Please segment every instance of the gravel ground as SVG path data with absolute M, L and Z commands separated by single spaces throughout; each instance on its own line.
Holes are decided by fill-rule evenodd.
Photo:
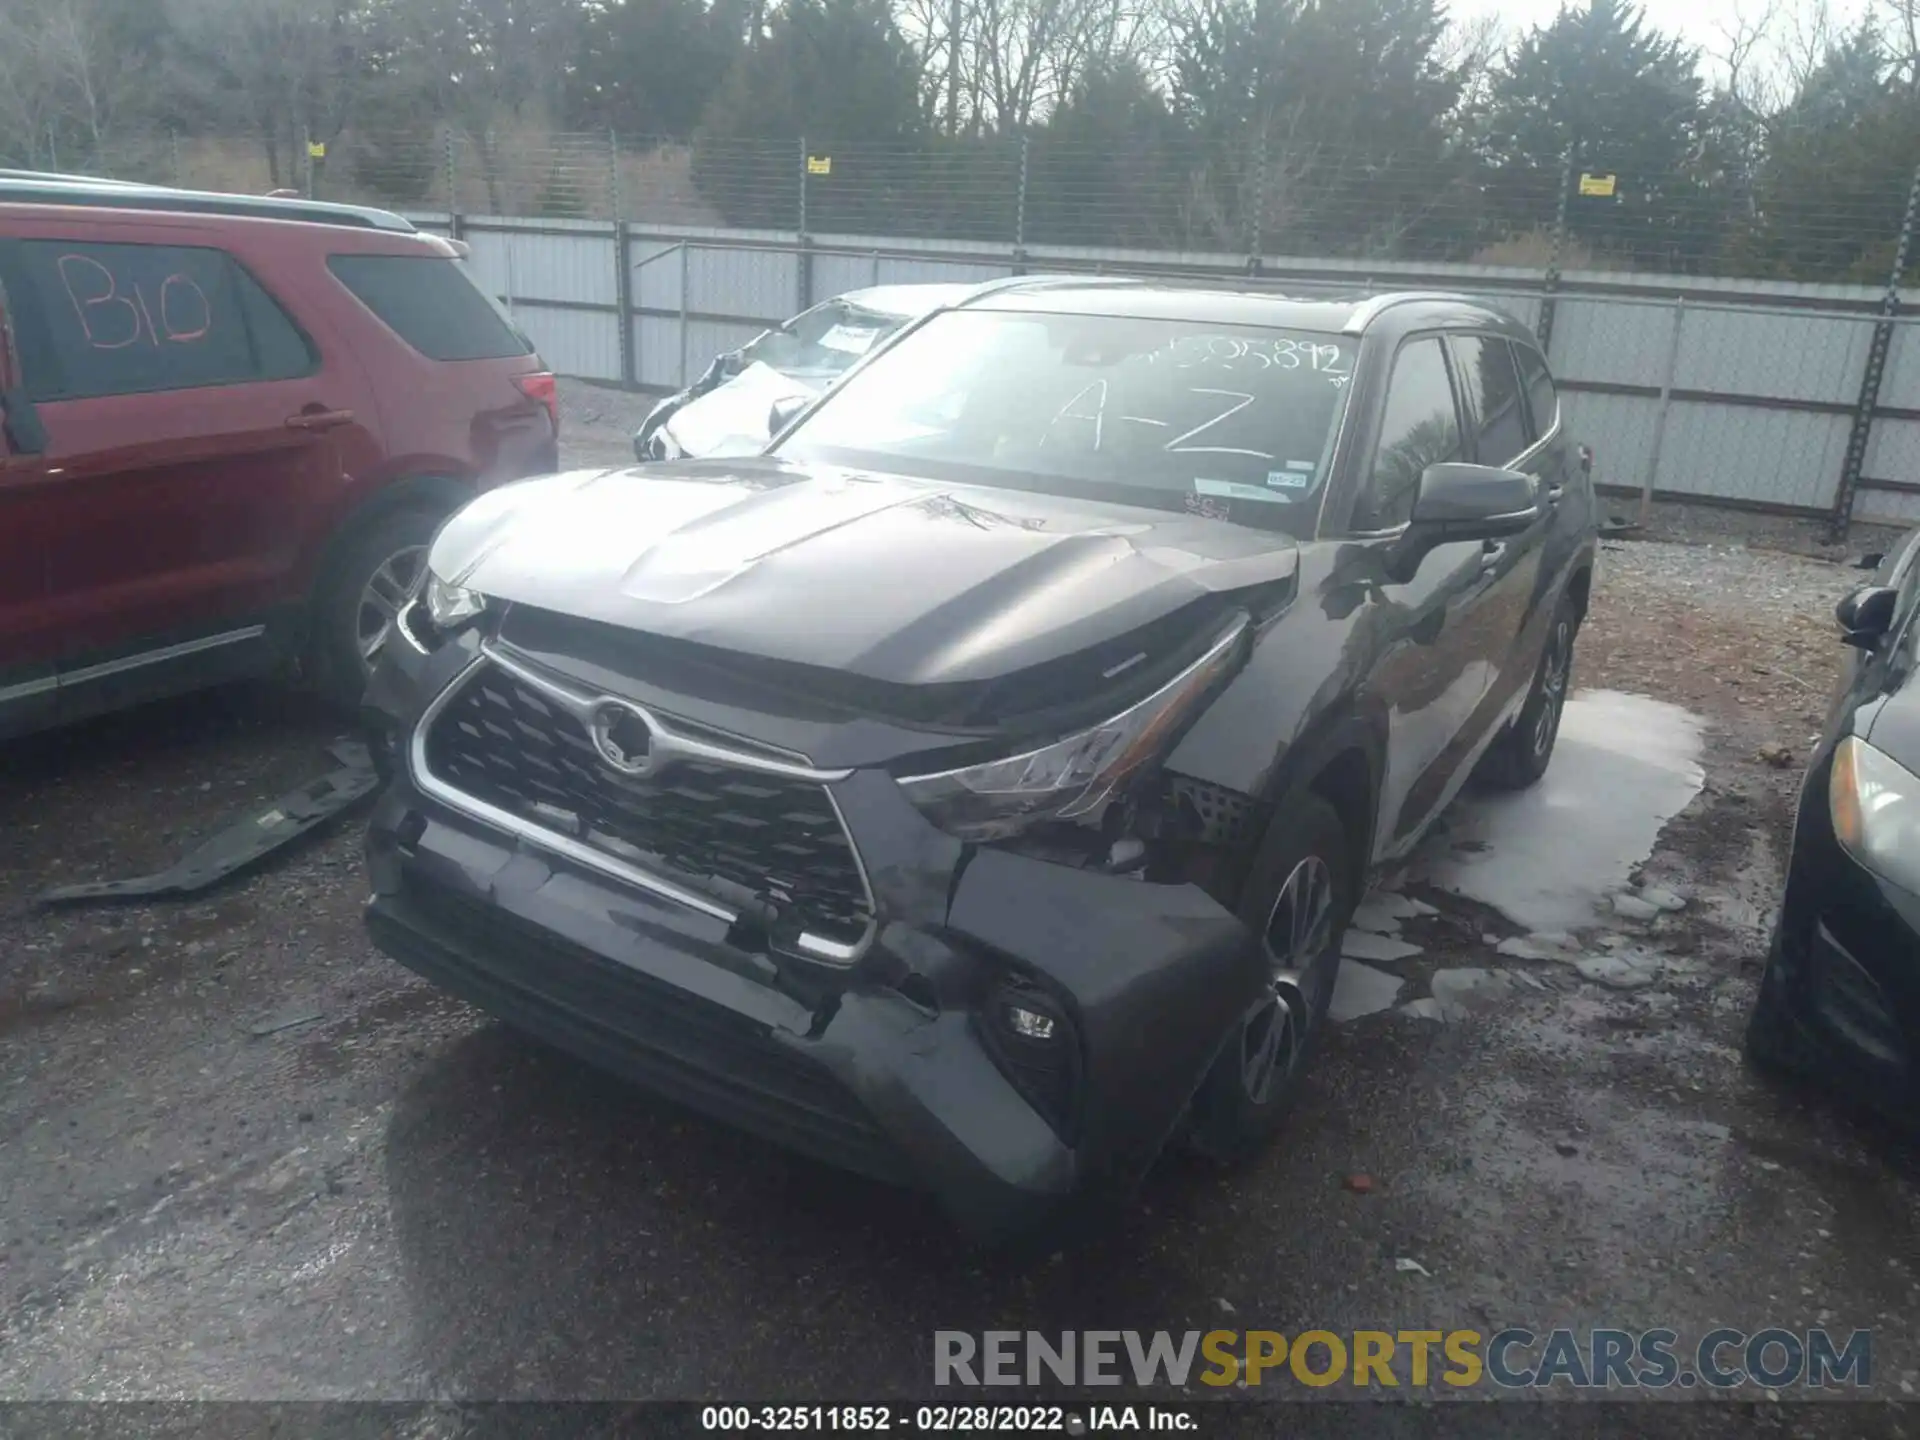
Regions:
M 204 694 L 0 750 L 0 1398 L 863 1398 L 927 1394 L 934 1329 L 1501 1328 L 1505 1325 L 1873 1327 L 1876 1396 L 1907 1396 L 1920 1379 L 1911 1321 L 1920 1298 L 1913 1149 L 1812 1097 L 1756 1081 L 1736 1055 L 1784 851 L 1799 763 L 1839 670 L 1830 606 L 1858 575 L 1834 564 L 1738 547 L 1637 542 L 1607 545 L 1575 682 L 1669 698 L 1706 718 L 1705 790 L 1667 829 L 1646 873 L 1696 898 L 1682 913 L 1615 929 L 1671 965 L 1660 984 L 1625 993 L 1579 982 L 1552 961 L 1530 967 L 1540 987 L 1454 1025 L 1379 1012 L 1332 1031 L 1283 1145 L 1229 1175 L 1176 1156 L 1153 1174 L 1135 1213 L 1082 1248 L 1048 1258 L 967 1254 L 923 1202 L 793 1159 L 670 1109 L 520 1039 L 385 962 L 363 940 L 358 837 L 344 826 L 262 874 L 195 902 L 47 914 L 30 903 L 44 885 L 154 869 L 237 810 L 316 773 L 333 729 L 297 697 L 259 686 Z M 1907 1434 L 1904 1411 L 1817 1402 L 1791 1391 L 1779 1402 L 1560 1411 L 1556 1432 L 1837 1435 Z M 1438 968 L 1498 964 L 1486 937 L 1513 929 L 1470 903 L 1429 894 L 1441 913 L 1407 925 L 1425 954 L 1399 971 L 1417 996 Z M 568 391 L 569 443 L 580 462 L 612 458 L 634 411 Z M 1540 1433 L 1537 1410 L 1474 1407 L 1473 1433 Z M 1426 1410 L 1368 1419 L 1368 1432 L 1436 1434 Z M 1347 1434 L 1348 1411 L 1327 1422 L 1291 1408 L 1290 1431 Z

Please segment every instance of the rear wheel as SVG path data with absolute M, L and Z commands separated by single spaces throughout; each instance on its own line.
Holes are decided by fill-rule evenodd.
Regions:
M 1268 982 L 1241 1017 L 1196 1096 L 1192 1134 L 1194 1148 L 1215 1159 L 1232 1162 L 1254 1153 L 1269 1140 L 1293 1105 L 1324 1025 L 1338 971 L 1340 940 L 1356 902 L 1358 878 L 1347 831 L 1329 803 L 1317 795 L 1306 794 L 1284 805 L 1255 860 L 1240 908 L 1241 918 L 1261 937 Z
M 355 527 L 342 544 L 316 590 L 308 652 L 309 670 L 318 691 L 331 703 L 348 709 L 358 705 L 375 665 L 392 638 L 395 619 L 424 574 L 428 546 L 442 518 L 440 511 L 421 507 L 405 507 L 376 514 Z
M 1536 672 L 1521 712 L 1483 756 L 1476 778 L 1490 790 L 1519 790 L 1532 786 L 1545 774 L 1551 760 L 1567 695 L 1579 616 L 1572 597 L 1563 597 L 1554 613 Z

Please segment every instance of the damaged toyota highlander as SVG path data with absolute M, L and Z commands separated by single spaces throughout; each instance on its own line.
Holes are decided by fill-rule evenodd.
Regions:
M 700 1111 L 835 1164 L 932 1191 L 964 1229 L 996 1239 L 1126 1192 L 1170 1142 L 1234 1160 L 1266 1142 L 1294 1101 L 1327 1016 L 1345 924 L 1371 872 L 1405 853 L 1471 774 L 1502 788 L 1529 785 L 1549 764 L 1596 547 L 1592 490 L 1534 338 L 1503 314 L 1463 297 L 1404 294 L 1341 303 L 1109 281 L 1014 280 L 919 319 L 783 427 L 764 455 L 539 479 L 485 494 L 447 523 L 368 695 L 368 720 L 387 785 L 370 831 L 370 933 L 387 954 L 513 1025 Z

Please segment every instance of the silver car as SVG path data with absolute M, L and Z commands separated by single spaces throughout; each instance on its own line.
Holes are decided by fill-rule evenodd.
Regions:
M 785 399 L 808 400 L 831 386 L 846 370 L 895 330 L 924 314 L 960 301 L 976 287 L 958 284 L 900 284 L 853 291 L 817 305 L 736 350 L 718 356 L 702 376 L 685 389 L 658 402 L 634 437 L 635 456 L 643 461 L 758 453 L 770 440 L 769 417 L 773 405 Z

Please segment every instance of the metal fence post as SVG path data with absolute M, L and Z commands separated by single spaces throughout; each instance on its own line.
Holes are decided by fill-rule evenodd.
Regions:
M 814 285 L 812 243 L 809 231 L 808 207 L 810 184 L 810 171 L 808 143 L 804 134 L 799 141 L 799 176 L 797 294 L 796 313 L 811 308 Z
M 450 124 L 444 131 L 444 162 L 450 235 L 455 239 L 461 238 L 463 229 L 457 188 L 458 178 L 456 160 L 456 133 Z
M 1871 436 L 1872 425 L 1899 308 L 1900 285 L 1913 250 L 1917 215 L 1920 211 L 1920 166 L 1916 166 L 1911 180 L 1891 273 L 1873 332 L 1836 494 L 1828 535 L 1835 544 L 1844 541 L 1849 531 L 1853 506 Z
M 1556 294 L 1561 284 L 1561 265 L 1567 234 L 1570 201 L 1575 182 L 1575 169 L 1578 143 L 1568 146 L 1551 243 L 1549 259 L 1543 282 L 1543 292 L 1536 329 L 1543 353 L 1551 358 L 1550 346 L 1556 311 Z
M 1261 271 L 1264 234 L 1264 210 L 1267 174 L 1267 128 L 1264 118 L 1255 133 L 1250 198 L 1246 229 L 1246 270 L 1249 275 L 1256 275 Z
M 1023 134 L 1020 138 L 1019 148 L 1012 271 L 1016 275 L 1027 274 L 1027 257 L 1025 245 L 1028 193 L 1030 173 L 1030 136 Z
M 610 216 L 616 223 L 623 217 L 623 203 L 621 177 L 621 155 L 617 132 L 609 129 L 608 168 L 608 196 Z
M 679 383 L 677 388 L 684 389 L 689 382 L 688 367 L 690 295 L 690 246 L 684 242 L 680 246 L 679 313 L 679 354 L 678 367 Z
M 638 361 L 634 341 L 633 274 L 631 262 L 630 223 L 623 219 L 615 219 L 613 240 L 615 257 L 616 302 L 620 329 L 618 338 L 622 386 L 635 389 L 638 382 Z
M 1660 392 L 1659 407 L 1651 440 L 1644 481 L 1642 486 L 1638 519 L 1642 528 L 1649 524 L 1660 458 L 1671 406 L 1684 321 L 1685 297 L 1677 296 L 1675 300 L 1669 344 Z

